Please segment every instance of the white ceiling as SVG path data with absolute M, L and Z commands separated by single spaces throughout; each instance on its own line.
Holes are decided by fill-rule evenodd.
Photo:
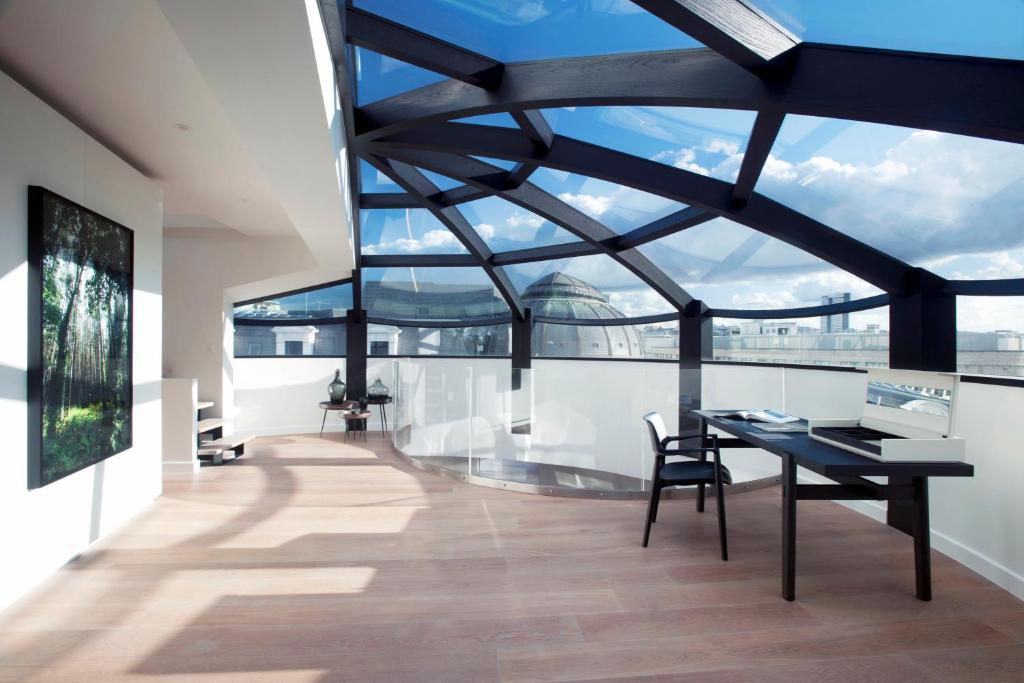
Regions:
M 248 235 L 300 235 L 316 255 L 328 245 L 332 264 L 352 262 L 347 237 L 347 195 L 338 178 L 338 141 L 329 106 L 325 112 L 326 82 L 316 49 L 323 40 L 318 16 L 310 14 L 310 1 L 228 0 L 0 0 L 0 67 L 164 188 L 165 227 L 231 228 Z

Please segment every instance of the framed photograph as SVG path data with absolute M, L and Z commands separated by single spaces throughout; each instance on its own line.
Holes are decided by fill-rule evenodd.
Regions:
M 132 447 L 132 334 L 134 231 L 42 187 L 29 188 L 28 221 L 28 424 L 29 488 L 39 488 Z

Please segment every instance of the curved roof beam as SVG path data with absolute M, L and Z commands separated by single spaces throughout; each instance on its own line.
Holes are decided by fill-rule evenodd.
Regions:
M 497 88 L 502 79 L 504 63 L 460 47 L 354 7 L 347 7 L 345 13 L 347 38 L 350 43 L 422 68 L 439 73 L 473 86 L 490 90 Z
M 503 268 L 494 266 L 489 262 L 493 253 L 456 207 L 441 207 L 430 201 L 428 197 L 438 192 L 438 187 L 416 168 L 402 162 L 384 159 L 373 155 L 363 157 L 372 165 L 389 177 L 414 197 L 440 221 L 466 248 L 479 266 L 483 268 L 508 305 L 510 310 L 517 320 L 525 320 L 525 314 L 523 305 L 514 286 Z M 423 259 L 419 258 L 417 262 L 423 266 Z
M 434 84 L 361 107 L 356 113 L 357 131 L 363 140 L 390 135 L 428 123 L 502 111 L 580 106 L 657 105 L 776 111 L 913 127 L 1019 143 L 1024 142 L 1024 98 L 1011 96 L 1024 80 L 1024 61 L 958 57 L 802 43 L 786 53 L 787 69 L 765 80 L 712 51 L 703 49 L 624 54 L 506 64 L 501 87 L 490 93 L 453 80 Z
M 418 153 L 388 146 L 387 155 L 443 174 L 474 186 L 492 189 L 497 196 L 548 220 L 572 233 L 592 246 L 596 251 L 607 255 L 624 266 L 680 311 L 694 299 L 689 294 L 645 256 L 634 249 L 617 250 L 615 246 L 622 237 L 597 221 L 531 183 L 526 182 L 515 188 L 504 187 L 505 171 L 495 166 L 472 158 L 446 154 Z M 516 130 L 508 130 L 512 135 L 532 149 L 531 145 Z M 544 260 L 550 258 L 559 258 L 558 254 L 548 254 L 531 260 Z M 491 263 L 498 263 L 501 255 L 493 255 Z M 506 263 L 525 261 L 500 261 Z
M 771 61 L 799 43 L 798 39 L 753 6 L 741 0 L 631 0 L 637 5 L 682 31 L 744 68 L 756 73 L 766 71 Z
M 734 186 L 730 183 L 562 136 L 556 136 L 550 149 L 539 162 L 545 166 L 621 184 L 691 205 L 742 224 L 788 243 L 833 264 L 890 293 L 903 293 L 910 284 L 909 265 L 764 196 L 754 193 L 746 205 L 737 207 L 731 200 Z M 518 161 L 530 161 L 535 151 L 518 131 L 466 124 L 444 123 L 372 143 L 375 149 L 386 150 L 386 154 L 402 156 L 410 148 L 460 154 L 475 154 Z M 439 169 L 436 158 L 421 155 L 417 158 L 423 166 L 458 178 L 468 183 L 473 174 L 465 171 L 467 163 L 475 160 L 458 157 L 461 168 Z M 540 192 L 538 188 L 527 183 L 517 190 L 500 192 L 501 196 L 524 206 L 523 200 L 537 204 L 559 201 L 544 192 L 545 198 L 524 198 L 523 190 Z M 456 163 L 449 160 L 441 165 L 454 167 Z

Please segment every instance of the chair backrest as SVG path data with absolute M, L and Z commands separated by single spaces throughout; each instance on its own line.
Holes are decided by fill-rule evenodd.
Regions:
M 662 418 L 658 412 L 654 411 L 646 414 L 642 417 L 648 426 L 654 452 L 657 453 L 663 449 L 663 441 L 668 435 Z

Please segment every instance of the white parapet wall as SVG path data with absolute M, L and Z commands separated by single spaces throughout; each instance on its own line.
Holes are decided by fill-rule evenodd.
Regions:
M 194 378 L 189 379 L 164 379 L 161 383 L 162 409 L 163 418 L 162 429 L 163 451 L 162 455 L 163 471 L 167 473 L 189 473 L 198 471 L 200 465 L 197 454 L 198 381 Z

